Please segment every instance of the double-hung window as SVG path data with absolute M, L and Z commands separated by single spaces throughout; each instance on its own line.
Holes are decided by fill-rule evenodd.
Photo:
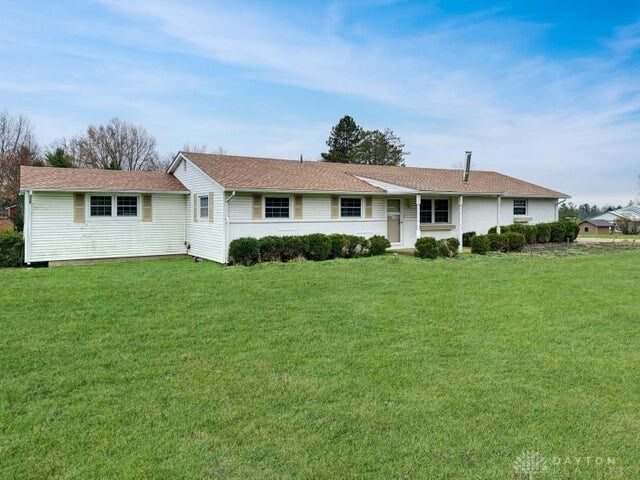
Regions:
M 265 218 L 290 218 L 290 197 L 265 197 Z
M 208 219 L 209 217 L 209 197 L 207 196 L 200 196 L 198 197 L 199 201 L 199 218 L 202 219 Z
M 358 218 L 362 216 L 362 198 L 354 198 L 344 197 L 340 199 L 340 213 L 341 217 L 358 217 Z
M 138 196 L 117 196 L 116 201 L 117 209 L 116 207 L 117 216 L 123 216 L 136 217 L 138 214 Z
M 422 199 L 420 206 L 420 223 L 426 224 L 433 223 L 449 223 L 449 199 Z
M 138 196 L 134 195 L 91 195 L 89 203 L 90 217 L 138 217 Z
M 93 217 L 112 217 L 112 196 L 90 196 L 90 215 Z
M 514 199 L 513 204 L 514 205 L 513 212 L 514 215 L 527 215 L 527 200 L 525 199 Z

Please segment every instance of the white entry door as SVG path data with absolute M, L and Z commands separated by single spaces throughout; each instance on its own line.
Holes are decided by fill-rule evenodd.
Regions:
M 387 199 L 387 237 L 390 243 L 395 244 L 401 243 L 401 199 Z

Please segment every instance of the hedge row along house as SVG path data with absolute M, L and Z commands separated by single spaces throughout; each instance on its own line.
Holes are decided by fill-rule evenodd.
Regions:
M 228 245 L 233 239 L 250 236 L 258 238 L 269 235 L 301 235 L 313 233 L 342 233 L 362 236 L 385 235 L 396 249 L 412 249 L 417 238 L 428 235 L 436 238 L 461 237 L 464 231 L 484 233 L 494 225 L 556 221 L 559 200 L 569 197 L 565 194 L 495 172 L 328 163 L 179 152 L 166 173 L 21 167 L 21 189 L 25 204 L 25 263 L 48 262 L 53 265 L 72 261 L 114 258 L 189 255 L 224 263 L 228 258 Z

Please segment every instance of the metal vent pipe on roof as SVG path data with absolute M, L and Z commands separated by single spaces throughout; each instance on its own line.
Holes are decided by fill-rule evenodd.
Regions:
M 472 151 L 467 151 L 465 152 L 466 156 L 465 166 L 463 174 L 463 182 L 466 183 L 468 182 L 470 172 Z

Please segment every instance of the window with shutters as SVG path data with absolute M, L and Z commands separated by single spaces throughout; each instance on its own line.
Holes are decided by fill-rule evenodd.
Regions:
M 290 218 L 290 197 L 265 197 L 265 218 Z
M 362 217 L 362 199 L 358 198 L 342 197 L 340 200 L 340 213 L 341 217 Z
M 108 217 L 112 216 L 112 196 L 90 196 L 90 215 L 93 217 Z
M 123 216 L 134 217 L 138 215 L 138 196 L 117 196 L 116 202 L 117 208 L 117 216 Z
M 207 196 L 199 196 L 199 218 L 202 219 L 208 219 L 209 215 L 209 197 Z

